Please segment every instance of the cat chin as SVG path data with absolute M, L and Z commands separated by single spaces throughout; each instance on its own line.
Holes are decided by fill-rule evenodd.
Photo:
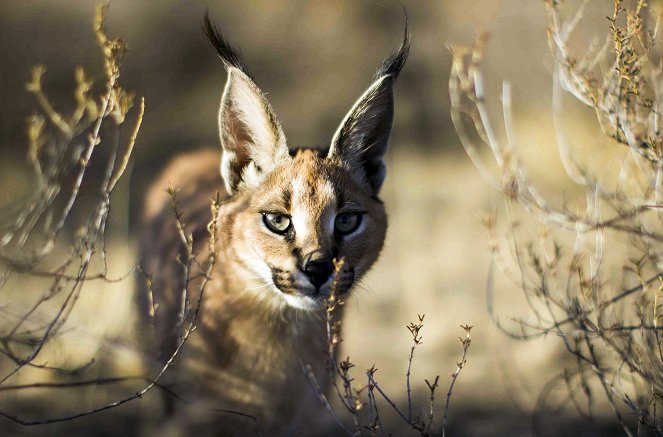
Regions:
M 324 308 L 325 308 L 325 300 L 327 296 L 320 294 L 314 296 L 300 295 L 296 295 L 282 294 L 282 296 L 288 306 L 292 308 L 309 312 L 316 312 Z

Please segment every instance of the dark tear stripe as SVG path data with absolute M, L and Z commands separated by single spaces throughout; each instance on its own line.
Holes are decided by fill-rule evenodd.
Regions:
M 335 251 L 338 252 L 338 248 L 341 244 L 343 241 L 343 236 L 335 232 L 334 231 L 333 237 L 334 235 L 334 246 L 333 246 Z
M 302 266 L 302 256 L 301 251 L 298 247 L 294 247 L 292 250 L 292 254 L 295 259 L 297 260 L 296 264 L 300 269 Z
M 332 259 L 338 259 L 339 251 L 339 247 L 338 242 L 335 241 L 334 243 L 335 243 L 332 247 Z
M 284 240 L 289 243 L 293 243 L 295 239 L 295 233 L 294 226 L 291 224 L 289 229 L 288 230 L 284 235 Z

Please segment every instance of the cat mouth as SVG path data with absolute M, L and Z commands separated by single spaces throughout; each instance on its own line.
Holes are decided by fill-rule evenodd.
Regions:
M 276 289 L 283 294 L 287 296 L 297 297 L 315 301 L 324 302 L 333 294 L 340 296 L 347 294 L 351 291 L 355 281 L 354 269 L 349 269 L 333 277 L 319 287 L 316 287 L 307 280 L 293 280 L 293 275 L 289 274 L 285 275 L 281 272 L 272 274 L 272 281 Z

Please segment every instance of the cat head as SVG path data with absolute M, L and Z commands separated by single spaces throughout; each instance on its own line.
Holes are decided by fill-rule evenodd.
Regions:
M 224 38 L 205 15 L 204 31 L 224 64 L 228 77 L 221 99 L 218 122 L 222 151 L 221 174 L 227 191 L 234 200 L 227 231 L 232 234 L 233 254 L 244 268 L 256 294 L 268 293 L 293 307 L 307 309 L 320 308 L 333 289 L 339 294 L 347 293 L 376 260 L 383 245 L 387 226 L 386 212 L 378 196 L 386 175 L 384 155 L 387 150 L 394 116 L 394 83 L 406 60 L 409 49 L 409 36 L 406 23 L 403 42 L 400 49 L 387 58 L 377 72 L 373 81 L 347 113 L 327 147 L 313 148 L 289 148 L 282 128 L 269 103 L 252 78 L 239 53 Z

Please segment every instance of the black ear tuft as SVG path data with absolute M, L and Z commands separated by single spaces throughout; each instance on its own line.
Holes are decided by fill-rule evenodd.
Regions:
M 377 71 L 375 75 L 375 80 L 386 75 L 392 75 L 395 80 L 405 64 L 409 53 L 410 45 L 410 35 L 408 31 L 408 17 L 405 8 L 402 9 L 405 17 L 405 26 L 403 40 L 400 48 L 386 59 Z
M 223 62 L 226 68 L 233 67 L 238 69 L 248 76 L 251 77 L 250 71 L 244 63 L 240 51 L 231 46 L 229 42 L 224 38 L 217 28 L 211 21 L 209 17 L 209 10 L 205 14 L 203 22 L 203 30 L 209 42 Z
M 410 42 L 407 14 L 405 14 L 405 27 L 403 41 L 400 48 L 385 60 L 382 65 L 377 71 L 374 81 L 353 106 L 346 116 L 333 137 L 327 158 L 339 159 L 352 169 L 356 178 L 367 185 L 376 195 L 379 191 L 386 175 L 384 155 L 387 151 L 394 113 L 394 103 L 393 86 L 408 57 Z

